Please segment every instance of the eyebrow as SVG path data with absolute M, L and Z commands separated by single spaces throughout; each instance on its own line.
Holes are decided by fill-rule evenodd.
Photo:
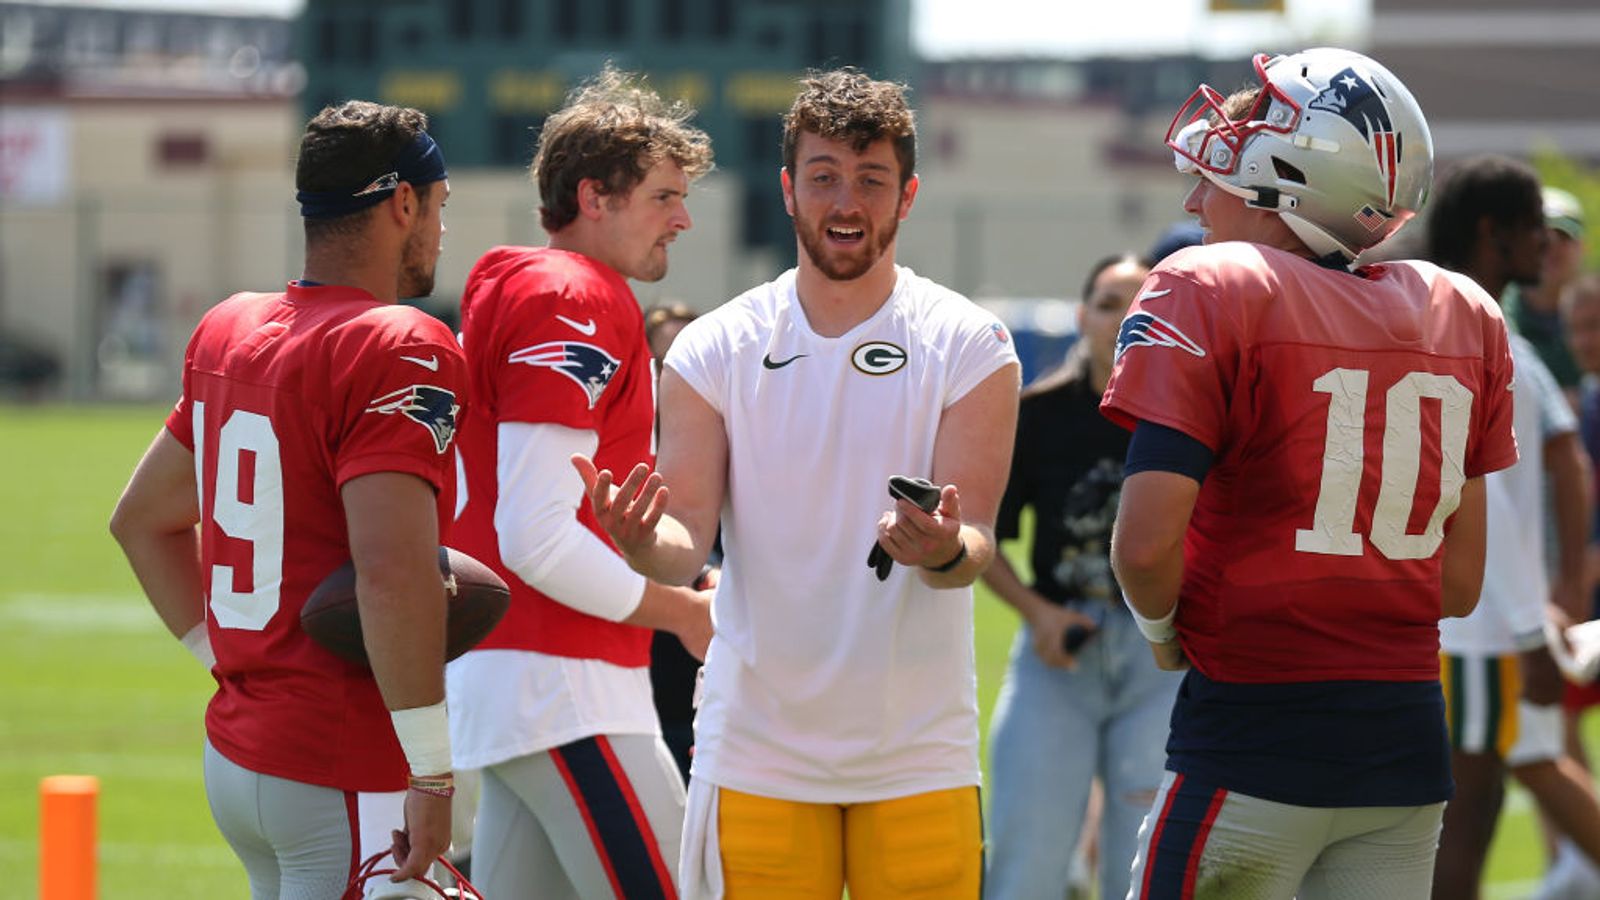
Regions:
M 838 159 L 830 154 L 820 154 L 804 160 L 803 165 L 810 165 L 816 163 L 827 163 L 835 165 L 842 165 Z M 868 169 L 888 172 L 892 171 L 892 167 L 885 163 L 875 162 L 864 162 L 857 165 L 857 169 Z

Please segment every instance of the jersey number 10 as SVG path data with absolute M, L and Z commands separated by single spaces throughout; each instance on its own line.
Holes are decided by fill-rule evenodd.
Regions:
M 1433 555 L 1443 541 L 1443 523 L 1456 509 L 1465 480 L 1464 464 L 1473 397 L 1471 391 L 1452 376 L 1410 371 L 1388 389 L 1384 409 L 1379 495 L 1371 516 L 1370 541 L 1377 550 L 1390 560 L 1424 559 Z M 1313 390 L 1330 395 L 1320 488 L 1310 529 L 1297 529 L 1295 548 L 1302 552 L 1341 556 L 1360 556 L 1363 552 L 1362 536 L 1354 531 L 1357 503 L 1363 472 L 1369 371 L 1360 369 L 1334 368 L 1313 381 Z M 1421 534 L 1406 533 L 1415 500 L 1421 458 L 1423 397 L 1440 401 L 1440 438 L 1439 499 Z

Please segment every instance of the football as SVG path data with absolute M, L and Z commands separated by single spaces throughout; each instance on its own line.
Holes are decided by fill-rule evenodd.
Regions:
M 487 636 L 504 614 L 509 604 L 509 589 L 502 579 L 483 563 L 457 550 L 441 547 L 438 553 L 439 568 L 447 594 L 448 608 L 446 659 L 453 659 L 466 652 Z M 315 588 L 302 607 L 300 617 L 302 629 L 318 644 L 344 659 L 364 665 L 368 662 L 362 634 L 356 592 L 356 573 L 352 562 L 347 562 L 328 576 Z

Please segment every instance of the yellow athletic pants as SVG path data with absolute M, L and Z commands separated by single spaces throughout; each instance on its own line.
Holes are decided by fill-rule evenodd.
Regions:
M 724 788 L 719 789 L 718 834 L 727 900 L 838 900 L 847 885 L 852 900 L 977 900 L 981 891 L 983 846 L 979 792 L 976 787 L 964 787 L 879 801 L 844 805 L 804 803 L 751 795 Z

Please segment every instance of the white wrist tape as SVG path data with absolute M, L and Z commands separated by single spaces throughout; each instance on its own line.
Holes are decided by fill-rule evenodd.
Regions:
M 179 640 L 184 648 L 202 664 L 208 671 L 216 665 L 215 655 L 210 643 L 206 622 L 203 620 L 191 629 Z
M 442 701 L 431 706 L 390 711 L 393 728 L 408 762 L 411 774 L 416 776 L 433 775 L 452 772 L 452 758 L 446 704 Z
M 1154 620 L 1143 617 L 1131 603 L 1127 603 L 1128 608 L 1141 634 L 1151 643 L 1166 643 L 1176 639 L 1178 634 L 1174 624 L 1178 607 L 1176 603 L 1166 615 L 1159 619 Z

